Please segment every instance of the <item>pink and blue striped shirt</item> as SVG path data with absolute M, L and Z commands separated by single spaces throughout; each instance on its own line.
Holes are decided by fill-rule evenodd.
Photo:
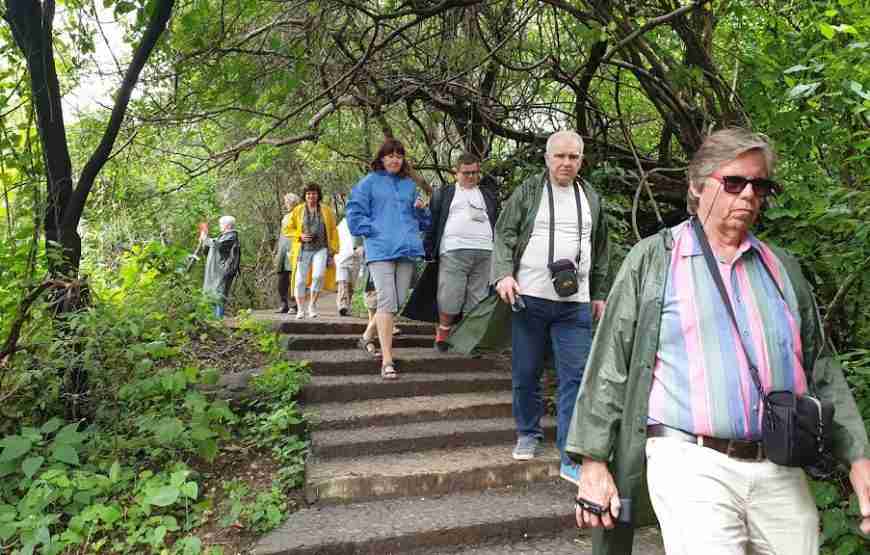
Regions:
M 760 439 L 761 404 L 740 339 L 709 271 L 700 246 L 690 225 L 683 223 L 673 229 L 674 245 L 663 306 L 659 343 L 649 401 L 649 416 L 651 420 L 698 435 L 732 439 Z M 765 391 L 788 389 L 802 395 L 808 389 L 802 362 L 799 313 L 793 288 L 781 263 L 771 249 L 750 234 L 742 243 L 734 260 L 729 263 L 719 262 L 719 268 L 736 315 L 739 331 L 761 378 Z M 775 283 L 762 264 L 761 258 L 768 267 Z

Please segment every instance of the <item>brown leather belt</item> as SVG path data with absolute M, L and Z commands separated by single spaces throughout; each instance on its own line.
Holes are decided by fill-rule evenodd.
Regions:
M 676 439 L 687 442 L 694 443 L 700 446 L 709 448 L 736 459 L 752 461 L 761 461 L 766 459 L 762 443 L 757 441 L 733 440 L 694 435 L 662 424 L 654 424 L 647 427 L 647 437 L 663 437 Z

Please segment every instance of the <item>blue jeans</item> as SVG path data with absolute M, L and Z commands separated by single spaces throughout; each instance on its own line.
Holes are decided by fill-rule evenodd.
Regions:
M 543 436 L 540 422 L 544 409 L 540 385 L 540 379 L 546 348 L 550 339 L 558 380 L 557 403 L 557 443 L 563 462 L 570 462 L 564 453 L 564 446 L 583 373 L 590 350 L 592 335 L 592 320 L 590 304 L 586 303 L 552 301 L 529 296 L 523 296 L 527 309 L 512 314 L 512 363 L 513 413 L 519 435 Z

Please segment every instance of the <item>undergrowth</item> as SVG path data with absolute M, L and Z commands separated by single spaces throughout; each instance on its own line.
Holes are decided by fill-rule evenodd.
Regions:
M 35 307 L 23 339 L 26 344 L 3 375 L 0 429 L 0 552 L 16 554 L 105 553 L 218 554 L 222 549 L 208 546 L 194 532 L 213 516 L 254 532 L 265 532 L 283 521 L 288 509 L 287 493 L 301 484 L 306 448 L 302 417 L 294 399 L 308 375 L 304 365 L 283 360 L 274 334 L 249 321 L 234 331 L 211 319 L 209 307 L 184 273 L 182 252 L 154 244 L 125 255 L 118 271 L 98 273 L 90 280 L 91 306 L 58 322 L 43 305 Z M 227 499 L 217 507 L 204 491 L 200 469 L 231 453 L 222 451 L 229 443 L 262 452 L 276 461 L 279 469 L 266 491 L 254 491 L 242 482 L 231 485 Z M 214 394 L 214 386 L 227 368 L 219 369 L 200 353 L 214 345 L 230 350 L 259 354 L 266 362 L 262 376 L 255 378 L 251 400 L 233 405 Z M 64 384 L 73 368 L 86 378 L 86 391 L 77 390 L 74 400 Z M 80 418 L 66 422 L 70 404 L 75 403 Z

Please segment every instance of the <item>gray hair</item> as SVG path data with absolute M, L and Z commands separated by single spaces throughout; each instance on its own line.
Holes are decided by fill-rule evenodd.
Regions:
M 581 136 L 573 130 L 563 130 L 552 133 L 548 138 L 546 145 L 546 154 L 550 155 L 553 143 L 557 140 L 564 138 L 570 138 L 576 141 L 579 145 L 580 154 L 582 157 L 584 150 L 584 142 Z
M 283 199 L 285 203 L 295 205 L 301 202 L 300 196 L 297 193 L 289 192 L 284 195 Z
M 776 155 L 769 139 L 765 135 L 742 128 L 727 128 L 715 132 L 706 137 L 702 144 L 693 157 L 689 165 L 688 172 L 689 186 L 687 190 L 687 212 L 693 216 L 697 212 L 699 197 L 693 192 L 693 187 L 702 192 L 707 178 L 721 166 L 730 162 L 750 151 L 757 150 L 764 156 L 768 177 L 773 174 L 776 162 Z
M 233 216 L 225 215 L 219 218 L 219 224 L 222 230 L 225 227 L 230 230 L 235 228 L 236 219 Z

